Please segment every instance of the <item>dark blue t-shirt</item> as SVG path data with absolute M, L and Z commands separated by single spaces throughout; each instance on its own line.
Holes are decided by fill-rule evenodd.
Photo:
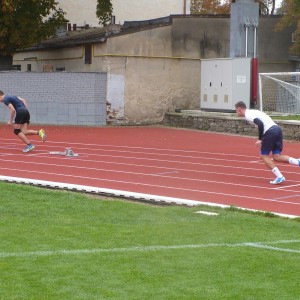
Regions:
M 27 109 L 23 102 L 17 97 L 15 96 L 9 95 L 5 95 L 4 98 L 3 102 L 7 107 L 11 103 L 16 111 Z

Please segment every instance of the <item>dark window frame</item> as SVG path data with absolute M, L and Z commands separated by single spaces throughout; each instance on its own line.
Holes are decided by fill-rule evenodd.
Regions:
M 87 44 L 86 46 L 85 44 L 85 64 L 91 64 L 92 62 L 92 46 L 91 44 Z

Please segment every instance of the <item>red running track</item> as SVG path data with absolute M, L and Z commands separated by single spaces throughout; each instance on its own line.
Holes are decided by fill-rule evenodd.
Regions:
M 0 131 L 1 137 L 0 176 L 5 177 L 27 178 L 31 180 L 38 180 L 124 191 L 137 193 L 221 204 L 296 216 L 300 216 L 300 168 L 286 164 L 278 165 L 287 180 L 283 184 L 275 186 L 268 182 L 274 178 L 272 173 L 259 159 L 259 153 L 253 138 L 189 130 L 155 127 L 107 127 L 99 128 L 65 127 L 46 127 L 48 140 L 43 144 L 38 137 L 33 136 L 32 140 L 36 147 L 34 151 L 24 154 L 22 150 L 24 146 L 20 140 L 13 134 L 12 130 L 4 125 Z M 285 142 L 284 153 L 297 158 L 300 157 L 300 144 L 295 142 Z M 50 154 L 50 152 L 62 152 L 67 148 L 72 148 L 73 152 L 79 154 L 78 158 Z

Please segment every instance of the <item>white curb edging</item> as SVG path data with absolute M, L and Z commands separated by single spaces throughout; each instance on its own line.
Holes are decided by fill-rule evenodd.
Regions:
M 229 208 L 231 205 L 225 205 L 216 203 L 200 201 L 177 198 L 162 196 L 147 194 L 132 192 L 125 191 L 112 189 L 100 188 L 90 186 L 70 184 L 48 181 L 30 179 L 24 178 L 5 176 L 0 176 L 0 181 L 23 184 L 27 184 L 37 186 L 49 188 L 76 191 L 95 194 L 100 194 L 106 196 L 112 196 L 125 198 L 130 199 L 134 199 L 142 201 L 151 201 L 158 202 L 181 205 L 194 206 L 204 205 L 207 206 L 223 208 Z M 275 215 L 282 217 L 291 218 L 299 218 L 299 216 L 277 213 L 269 212 Z M 248 211 L 258 212 L 262 212 L 262 211 L 237 207 L 237 209 Z

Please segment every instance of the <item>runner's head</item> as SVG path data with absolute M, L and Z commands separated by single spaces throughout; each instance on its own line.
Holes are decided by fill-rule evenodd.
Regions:
M 242 101 L 240 101 L 235 104 L 236 112 L 239 117 L 243 117 L 245 116 L 245 112 L 247 108 L 246 104 Z

